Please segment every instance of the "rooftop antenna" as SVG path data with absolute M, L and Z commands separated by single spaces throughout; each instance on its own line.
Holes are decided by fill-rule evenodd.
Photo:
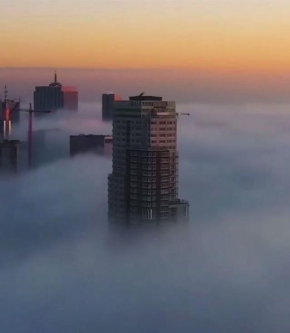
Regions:
M 53 82 L 57 83 L 57 72 L 55 70 L 55 81 Z

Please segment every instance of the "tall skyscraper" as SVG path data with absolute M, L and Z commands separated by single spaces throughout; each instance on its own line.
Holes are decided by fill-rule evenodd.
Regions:
M 114 221 L 125 221 L 129 223 L 134 223 L 156 221 L 167 221 L 188 218 L 189 210 L 189 203 L 178 199 L 178 163 L 177 142 L 177 116 L 175 102 L 163 101 L 161 97 L 147 96 L 142 95 L 130 97 L 129 101 L 121 101 L 115 102 L 113 114 L 113 170 L 108 179 L 108 192 L 109 218 Z
M 66 87 L 62 86 L 62 84 L 58 82 L 57 78 L 57 74 L 55 73 L 54 83 L 53 81 L 49 86 L 39 86 L 35 88 L 34 97 L 34 109 L 38 111 L 53 110 L 64 109 L 78 109 L 78 93 L 76 88 L 72 87 Z

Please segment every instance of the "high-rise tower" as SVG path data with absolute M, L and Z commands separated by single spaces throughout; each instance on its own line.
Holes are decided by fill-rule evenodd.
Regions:
M 181 218 L 188 219 L 189 203 L 178 199 L 178 164 L 177 141 L 177 118 L 175 102 L 163 101 L 161 97 L 147 96 L 142 95 L 130 97 L 129 101 L 119 101 L 115 103 L 113 114 L 113 171 L 109 178 L 108 198 L 109 204 L 109 218 L 116 221 L 125 221 L 129 223 L 135 223 L 149 221 L 158 221 L 175 220 Z
M 78 90 L 74 87 L 66 87 L 59 83 L 57 79 L 57 72 L 54 76 L 54 81 L 48 86 L 39 86 L 35 88 L 34 97 L 34 109 L 40 111 L 50 110 L 67 109 L 77 110 L 78 106 Z

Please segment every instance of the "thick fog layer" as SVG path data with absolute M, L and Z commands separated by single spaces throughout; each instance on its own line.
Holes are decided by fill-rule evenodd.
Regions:
M 290 105 L 267 106 L 259 105 L 225 106 L 193 105 L 178 105 L 179 111 L 190 112 L 191 117 L 179 117 L 180 185 L 180 197 L 190 201 L 190 222 L 176 224 L 126 227 L 109 225 L 107 221 L 107 176 L 111 169 L 110 157 L 98 155 L 85 155 L 70 159 L 65 151 L 69 133 L 96 133 L 106 134 L 111 131 L 111 124 L 100 122 L 100 105 L 82 105 L 78 113 L 59 112 L 48 118 L 35 119 L 34 131 L 54 129 L 47 139 L 47 145 L 57 140 L 65 153 L 17 176 L 1 179 L 0 258 L 0 333 L 47 333 L 144 332 L 197 333 L 236 332 L 288 333 L 290 329 L 289 317 L 290 313 L 289 225 L 290 211 Z M 13 127 L 13 137 L 21 136 L 25 140 L 26 120 L 23 116 L 20 125 Z

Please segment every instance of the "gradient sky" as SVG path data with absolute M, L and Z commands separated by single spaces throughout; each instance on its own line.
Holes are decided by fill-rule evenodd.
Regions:
M 290 0 L 153 0 L 115 0 L 1 0 L 0 42 L 1 47 L 0 58 L 0 67 L 51 67 L 118 68 L 196 68 L 226 70 L 286 72 L 290 67 L 290 45 L 289 41 L 290 21 Z

